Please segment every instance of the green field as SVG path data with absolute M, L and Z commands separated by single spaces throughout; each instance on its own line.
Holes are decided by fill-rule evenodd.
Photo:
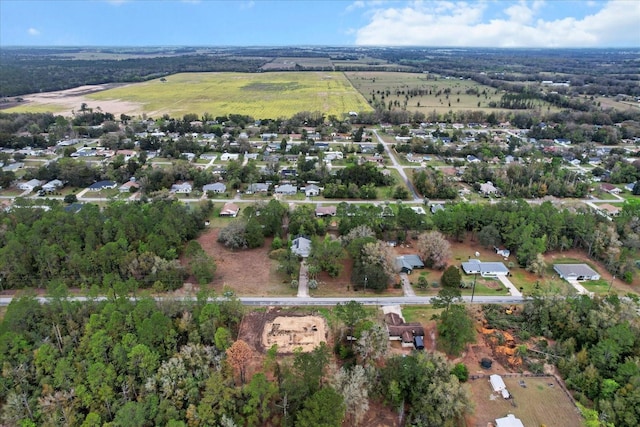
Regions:
M 406 100 L 406 109 L 412 111 L 419 111 L 428 116 L 435 111 L 440 114 L 454 111 L 480 110 L 488 113 L 492 111 L 501 111 L 500 109 L 488 107 L 490 102 L 499 102 L 504 92 L 469 80 L 462 80 L 455 78 L 447 78 L 431 74 L 386 72 L 345 72 L 346 76 L 354 87 L 369 101 L 373 101 L 374 94 L 376 101 L 380 101 L 383 93 L 385 103 L 398 101 L 399 107 L 394 105 L 395 109 L 402 108 Z M 406 98 L 408 90 L 424 90 L 426 94 Z M 547 108 L 546 104 L 540 107 Z
M 168 114 L 175 117 L 190 113 L 201 115 L 206 112 L 215 116 L 231 114 L 249 115 L 255 118 L 270 118 L 289 117 L 301 111 L 318 111 L 339 117 L 350 111 L 370 111 L 371 109 L 364 98 L 351 85 L 342 73 L 332 72 L 276 72 L 272 73 L 186 73 L 168 76 L 164 82 L 159 79 L 112 89 L 88 95 L 90 99 L 97 101 L 117 100 L 141 104 L 144 113 L 155 115 Z

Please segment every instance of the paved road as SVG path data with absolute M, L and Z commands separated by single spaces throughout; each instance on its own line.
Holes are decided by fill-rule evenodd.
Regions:
M 391 160 L 393 164 L 392 168 L 396 169 L 413 195 L 414 202 L 422 202 L 423 200 L 417 192 L 413 184 L 409 179 L 406 174 L 401 164 L 397 160 L 394 154 L 391 149 L 390 144 L 386 143 L 379 135 L 377 130 L 373 130 L 374 134 L 378 140 L 384 147 L 387 154 Z
M 242 304 L 250 306 L 331 306 L 353 300 L 357 301 L 365 305 L 385 306 L 390 305 L 423 305 L 431 303 L 431 297 L 384 297 L 368 296 L 366 297 L 347 298 L 341 297 L 306 297 L 302 298 L 294 297 L 238 297 Z M 503 296 L 476 296 L 474 298 L 474 303 L 481 304 L 487 303 L 504 304 L 509 304 L 520 303 L 524 301 L 525 297 Z M 169 300 L 180 301 L 196 300 L 196 296 L 178 297 L 168 297 L 155 297 L 154 299 L 158 301 L 165 301 Z M 82 296 L 76 296 L 67 298 L 72 301 L 101 301 L 109 299 L 104 296 L 95 298 L 91 298 Z M 14 297 L 0 297 L 0 306 L 8 306 Z M 47 297 L 36 297 L 42 303 L 48 303 L 50 299 Z M 462 299 L 468 303 L 471 298 L 467 296 Z M 136 298 L 131 297 L 132 300 Z

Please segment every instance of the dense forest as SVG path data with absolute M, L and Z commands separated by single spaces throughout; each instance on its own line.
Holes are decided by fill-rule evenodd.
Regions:
M 118 298 L 100 302 L 72 302 L 65 298 L 64 287 L 52 289 L 52 303 L 42 305 L 32 297 L 17 299 L 9 306 L 0 329 L 0 343 L 2 424 L 16 426 L 174 426 L 336 426 L 361 424 L 373 401 L 398 410 L 410 425 L 453 427 L 469 406 L 467 391 L 452 372 L 453 368 L 442 355 L 420 352 L 404 356 L 387 356 L 388 334 L 359 304 L 352 302 L 327 313 L 330 322 L 358 337 L 357 342 L 336 339 L 336 357 L 324 342 L 308 353 L 278 354 L 276 346 L 259 356 L 246 342 L 235 338 L 244 309 L 232 295 L 213 300 L 204 292 L 194 301 L 167 301 L 158 303 L 148 298 L 130 299 Z

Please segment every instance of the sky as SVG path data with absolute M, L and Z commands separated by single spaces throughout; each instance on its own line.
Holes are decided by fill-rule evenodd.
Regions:
M 234 0 L 0 0 L 0 46 L 326 46 L 421 46 L 454 47 L 640 47 L 640 1 L 636 0 L 475 0 L 465 2 L 425 0 L 404 1 L 398 0 L 320 0 L 254 1 Z

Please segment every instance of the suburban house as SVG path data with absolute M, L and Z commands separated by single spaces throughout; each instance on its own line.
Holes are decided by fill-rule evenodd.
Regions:
M 472 274 L 479 274 L 483 277 L 488 277 L 505 276 L 509 274 L 509 270 L 503 263 L 499 262 L 482 262 L 476 259 L 469 259 L 468 261 L 462 263 L 462 268 L 465 273 L 469 275 Z
M 600 211 L 606 215 L 611 216 L 617 216 L 621 212 L 621 208 L 615 206 L 607 203 L 605 203 L 598 206 Z
M 483 195 L 487 196 L 490 195 L 495 194 L 499 191 L 498 190 L 493 184 L 493 183 L 489 181 L 489 182 L 481 184 L 480 187 L 480 191 Z
M 554 264 L 553 268 L 559 275 L 562 279 L 569 280 L 600 280 L 600 275 L 594 270 L 586 264 Z
M 223 153 L 220 157 L 220 159 L 221 161 L 238 160 L 239 156 L 239 154 L 237 153 Z
M 137 182 L 132 180 L 130 180 L 119 187 L 119 192 L 122 193 L 128 193 L 132 191 L 131 189 L 134 188 L 138 189 L 141 185 Z
M 61 180 L 55 179 L 48 182 L 42 186 L 42 190 L 45 192 L 50 193 L 55 191 L 63 187 L 65 185 L 64 184 Z
M 33 179 L 28 181 L 18 184 L 18 188 L 21 190 L 28 191 L 33 191 L 34 189 L 42 184 L 42 181 L 41 181 L 37 179 Z
M 311 249 L 311 240 L 303 236 L 299 236 L 292 241 L 291 251 L 296 255 L 303 258 L 307 258 L 309 256 Z
M 237 204 L 231 203 L 230 202 L 224 204 L 219 214 L 219 216 L 230 217 L 236 217 L 240 209 Z
M 425 267 L 423 262 L 420 257 L 416 254 L 411 254 L 409 255 L 404 255 L 396 257 L 396 264 L 397 270 L 403 273 L 411 274 L 414 269 L 421 269 Z
M 426 212 L 423 207 L 419 206 L 413 206 L 409 208 L 417 214 L 420 215 L 426 215 Z
M 602 190 L 611 194 L 619 194 L 621 191 L 621 189 L 611 184 L 607 183 L 602 183 L 600 186 L 601 190 Z
M 188 182 L 183 182 L 185 183 L 177 183 L 172 185 L 170 191 L 173 193 L 184 194 L 188 194 L 192 192 L 193 188 L 192 189 L 192 184 Z
M 510 395 L 503 380 L 501 376 L 496 374 L 490 375 L 490 383 L 494 392 L 501 394 L 503 398 L 508 399 Z
M 320 187 L 314 184 L 309 184 L 311 185 L 306 185 L 304 190 L 305 192 L 306 197 L 318 196 L 320 193 Z
M 512 414 L 508 414 L 506 417 L 500 418 L 495 419 L 495 426 L 498 427 L 524 427 L 524 425 L 520 419 L 516 417 Z
M 117 187 L 117 184 L 112 181 L 104 180 L 92 184 L 88 187 L 88 191 L 97 192 L 107 189 L 113 189 Z
M 430 207 L 430 211 L 433 215 L 434 214 L 437 212 L 445 209 L 444 205 L 438 203 L 436 204 L 432 204 Z
M 421 323 L 417 322 L 412 322 L 406 323 L 402 317 L 398 314 L 393 312 L 385 314 L 385 325 L 386 325 L 390 340 L 394 340 L 401 341 L 401 347 L 413 347 L 417 349 L 424 349 L 424 329 Z
M 226 192 L 226 185 L 223 183 L 211 183 L 213 184 L 208 184 L 203 186 L 202 191 L 205 193 L 209 192 L 218 193 L 218 194 Z
M 269 186 L 268 184 L 264 183 L 251 183 L 247 188 L 246 192 L 247 194 L 260 193 L 264 193 L 268 192 Z
M 295 195 L 297 192 L 297 187 L 294 186 L 290 184 L 283 184 L 275 188 L 275 192 L 276 194 L 287 195 Z
M 315 211 L 315 215 L 318 217 L 335 216 L 337 212 L 337 210 L 336 206 L 318 206 Z

